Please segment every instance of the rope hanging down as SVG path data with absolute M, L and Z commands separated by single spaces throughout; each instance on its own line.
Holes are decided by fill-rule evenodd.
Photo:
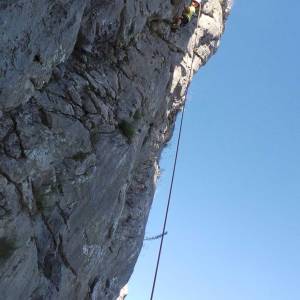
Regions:
M 167 220 L 168 218 L 171 199 L 173 188 L 174 180 L 175 176 L 179 150 L 181 138 L 185 109 L 187 94 L 189 85 L 192 78 L 193 72 L 193 66 L 195 55 L 194 53 L 193 55 L 192 62 L 191 64 L 189 77 L 187 89 L 186 89 L 184 97 L 185 101 L 183 107 L 180 123 L 180 125 L 178 137 L 174 162 L 171 182 L 168 199 L 167 205 L 162 232 L 165 233 L 166 231 Z M 165 234 L 162 234 L 156 266 L 154 278 L 152 288 L 150 300 L 153 300 L 155 289 L 160 262 L 162 250 Z M 197 29 L 198 27 L 199 21 L 201 13 L 199 12 L 197 20 Z M 195 46 L 196 42 L 196 38 L 194 38 L 193 53 Z
M 183 108 L 183 109 L 181 117 L 179 133 L 177 144 L 176 153 L 174 163 L 172 176 L 171 183 L 167 205 L 164 222 L 163 229 L 162 233 L 163 232 L 165 232 L 168 216 L 171 199 L 173 188 L 174 179 L 175 175 L 177 162 L 179 149 L 181 137 L 182 128 L 184 116 L 185 108 L 185 102 Z M 159 267 L 162 249 L 164 238 L 165 235 L 162 235 L 160 245 L 158 256 L 155 273 L 152 289 L 151 296 L 150 300 L 153 300 L 158 271 Z

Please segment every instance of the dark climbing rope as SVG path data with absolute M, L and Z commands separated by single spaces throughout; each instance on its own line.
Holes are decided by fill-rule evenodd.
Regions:
M 193 72 L 193 66 L 195 55 L 194 53 L 193 55 L 192 62 L 191 64 L 188 85 L 184 96 L 185 102 L 184 102 L 181 116 L 179 132 L 178 137 L 174 162 L 172 174 L 171 184 L 170 186 L 167 204 L 162 232 L 164 233 L 166 232 L 167 218 L 168 220 L 169 211 L 171 200 L 176 169 L 180 144 L 182 132 L 183 123 L 186 103 L 187 94 L 190 82 L 192 78 Z M 153 300 L 156 284 L 157 278 L 160 262 L 162 250 L 165 234 L 161 234 L 161 240 L 158 254 L 155 272 L 152 288 L 150 300 Z M 198 14 L 197 24 L 197 28 L 198 28 L 199 20 L 201 13 Z M 193 53 L 195 46 L 195 41 L 193 47 Z
M 161 239 L 162 235 L 167 235 L 168 233 L 169 232 L 165 232 L 163 233 L 155 236 L 149 237 L 147 237 L 143 240 L 145 241 L 149 241 Z
M 173 189 L 173 185 L 175 176 L 176 169 L 178 157 L 179 148 L 180 144 L 182 129 L 183 122 L 185 109 L 185 102 L 183 108 L 183 109 L 181 117 L 179 133 L 177 144 L 176 153 L 174 163 L 172 176 L 167 205 L 164 222 L 163 228 L 162 232 L 165 232 L 168 217 L 171 199 Z M 165 235 L 162 235 L 161 238 L 160 246 L 158 256 L 155 273 L 153 283 L 152 289 L 151 296 L 150 300 L 153 300 L 157 277 L 160 261 L 162 249 L 163 244 Z

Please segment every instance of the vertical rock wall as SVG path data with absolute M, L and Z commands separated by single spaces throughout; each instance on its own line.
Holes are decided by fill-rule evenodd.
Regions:
M 176 33 L 170 31 L 170 22 L 189 1 L 117 0 L 2 0 L 0 4 L 0 291 L 3 299 L 115 299 L 131 275 L 143 242 L 145 226 L 152 201 L 159 169 L 158 162 L 163 147 L 171 136 L 176 115 L 183 103 L 191 72 L 197 71 L 217 50 L 231 4 L 228 0 L 210 0 L 204 5 L 198 25 L 196 20 Z

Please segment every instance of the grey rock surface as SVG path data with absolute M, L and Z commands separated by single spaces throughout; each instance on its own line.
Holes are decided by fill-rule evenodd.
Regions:
M 204 6 L 198 23 L 196 19 L 186 27 L 173 34 L 169 27 L 173 17 L 181 12 L 187 1 L 133 0 L 2 0 L 0 4 L 0 292 L 2 299 L 86 299 L 114 300 L 129 279 L 142 246 L 145 228 L 155 189 L 159 168 L 158 163 L 161 151 L 172 135 L 176 115 L 182 106 L 191 75 L 207 62 L 218 46 L 231 5 L 230 0 L 208 0 Z

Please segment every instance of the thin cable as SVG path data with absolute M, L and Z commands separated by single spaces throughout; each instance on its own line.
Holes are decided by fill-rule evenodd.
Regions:
M 163 228 L 162 233 L 166 232 L 166 226 L 169 213 L 169 211 L 171 200 L 176 169 L 180 144 L 182 132 L 183 123 L 185 110 L 187 94 L 189 85 L 193 74 L 193 66 L 195 55 L 194 55 L 192 60 L 187 88 L 185 92 L 185 100 L 181 116 L 180 126 L 178 138 L 177 142 L 176 151 L 173 168 L 171 183 L 169 193 L 168 199 Z M 157 278 L 160 262 L 163 244 L 165 235 L 163 234 L 161 237 L 161 239 L 158 256 L 156 266 L 154 278 L 152 288 L 150 300 L 153 300 L 156 284 Z M 200 16 L 200 12 L 197 21 L 197 27 L 198 25 Z M 194 49 L 195 44 L 192 48 Z
M 173 185 L 174 181 L 176 168 L 177 164 L 179 148 L 180 144 L 182 129 L 183 122 L 185 109 L 185 104 L 184 104 L 182 113 L 181 118 L 179 134 L 176 151 L 175 159 L 173 169 L 171 184 L 171 188 L 170 186 L 168 201 L 165 216 L 164 223 L 162 232 L 165 232 L 168 216 L 172 193 L 173 189 Z M 150 300 L 153 300 L 154 293 L 155 289 L 157 276 L 159 267 L 162 249 L 164 238 L 165 235 L 162 235 L 160 245 L 158 256 L 155 273 Z

